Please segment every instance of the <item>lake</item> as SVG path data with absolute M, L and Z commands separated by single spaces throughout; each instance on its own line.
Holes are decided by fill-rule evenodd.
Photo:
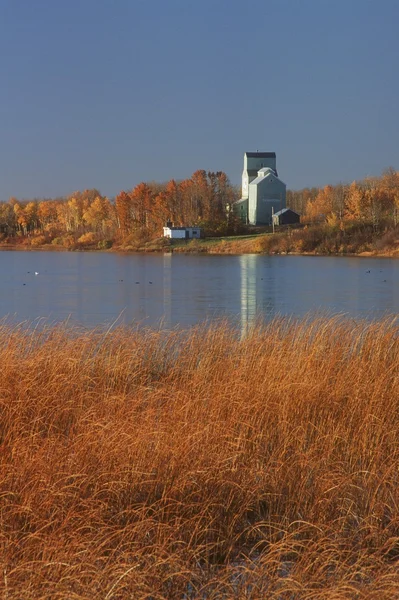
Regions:
M 239 256 L 224 255 L 140 254 L 1 251 L 0 256 L 1 291 L 0 296 L 0 317 L 8 316 L 11 321 L 34 321 L 43 317 L 49 322 L 69 321 L 89 327 L 113 323 L 117 318 L 119 324 L 140 323 L 144 325 L 170 328 L 178 325 L 189 326 L 203 321 L 226 317 L 238 324 L 244 332 L 258 316 L 269 319 L 278 314 L 300 316 L 319 311 L 372 319 L 399 312 L 399 259 L 383 258 L 243 255 Z

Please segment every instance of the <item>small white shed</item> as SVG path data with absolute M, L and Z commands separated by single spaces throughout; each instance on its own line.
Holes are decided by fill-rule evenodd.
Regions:
M 201 237 L 201 229 L 197 227 L 184 227 L 164 226 L 163 229 L 163 236 L 167 238 L 176 239 L 197 239 Z

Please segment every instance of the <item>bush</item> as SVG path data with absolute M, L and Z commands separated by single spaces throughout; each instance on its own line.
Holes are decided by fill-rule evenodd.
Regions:
M 150 235 L 147 229 L 141 228 L 143 229 L 138 229 L 123 239 L 121 246 L 126 249 L 137 250 L 143 247 L 145 243 L 147 243 L 150 239 Z
M 45 236 L 43 235 L 39 235 L 30 239 L 30 245 L 34 247 L 38 247 L 46 244 L 47 242 L 47 240 Z
M 70 234 L 63 236 L 59 236 L 53 239 L 51 243 L 54 245 L 62 246 L 66 248 L 70 248 L 74 246 L 75 245 L 75 241 L 74 237 Z
M 272 254 L 286 252 L 285 238 L 285 234 L 268 234 L 257 239 L 254 245 L 255 252 L 261 252 Z
M 51 241 L 52 246 L 53 245 L 57 245 L 62 246 L 63 244 L 63 238 L 60 236 L 56 237 Z
M 88 232 L 82 235 L 81 235 L 77 241 L 78 245 L 91 245 L 95 243 L 97 237 L 95 233 L 93 232 Z
M 380 239 L 375 242 L 375 245 L 378 250 L 393 249 L 397 249 L 399 244 L 399 229 L 395 228 L 387 231 L 384 234 Z
M 151 240 L 145 244 L 145 250 L 148 251 L 156 251 L 169 250 L 169 249 L 171 245 L 171 239 L 169 238 L 160 237 L 155 239 Z
M 208 252 L 208 248 L 202 244 L 200 240 L 196 239 L 191 239 L 189 243 L 185 246 L 185 250 L 183 251 L 192 252 Z
M 75 240 L 73 235 L 72 234 L 68 234 L 63 236 L 59 236 L 53 239 L 51 243 L 54 245 L 62 246 L 69 249 L 73 248 L 75 245 Z
M 108 239 L 106 240 L 100 240 L 97 245 L 97 248 L 100 250 L 104 250 L 109 249 L 111 248 L 113 244 L 112 240 L 108 240 Z

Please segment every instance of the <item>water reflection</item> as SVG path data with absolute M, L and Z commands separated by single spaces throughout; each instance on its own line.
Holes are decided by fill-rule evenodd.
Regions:
M 163 257 L 163 295 L 164 317 L 164 324 L 165 328 L 170 329 L 172 326 L 172 254 L 165 254 Z
M 261 296 L 260 288 L 257 287 L 257 255 L 244 255 L 239 257 L 241 282 L 241 313 L 240 311 L 241 333 L 244 337 L 253 324 L 257 316 L 259 308 L 260 294 Z
M 0 254 L 0 316 L 15 315 L 15 321 L 32 320 L 43 317 L 53 321 L 70 320 L 90 327 L 110 323 L 119 317 L 119 323 L 130 324 L 134 323 L 171 328 L 179 325 L 185 327 L 204 321 L 227 317 L 239 325 L 244 336 L 259 317 L 269 319 L 276 314 L 301 316 L 317 311 L 345 313 L 355 317 L 375 318 L 399 311 L 399 260 L 393 259 L 244 255 L 240 256 L 194 255 L 124 255 L 101 253 L 4 252 Z
M 241 332 L 244 337 L 252 326 L 260 319 L 268 319 L 273 317 L 278 311 L 276 296 L 278 292 L 276 284 L 277 283 L 279 271 L 281 275 L 281 266 L 271 260 L 264 261 L 259 255 L 244 255 L 239 257 L 241 282 L 241 309 L 240 314 Z

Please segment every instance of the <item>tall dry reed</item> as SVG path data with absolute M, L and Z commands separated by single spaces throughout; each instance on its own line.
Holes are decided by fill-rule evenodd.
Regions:
M 391 599 L 399 595 L 399 328 L 395 322 L 365 323 L 336 318 L 295 321 L 277 319 L 268 325 L 256 327 L 242 341 L 228 325 L 207 326 L 181 332 L 116 330 L 87 332 L 65 327 L 42 328 L 35 331 L 3 324 L 0 331 L 0 568 L 0 592 L 3 599 L 172 599 L 176 598 L 329 599 L 360 598 Z

